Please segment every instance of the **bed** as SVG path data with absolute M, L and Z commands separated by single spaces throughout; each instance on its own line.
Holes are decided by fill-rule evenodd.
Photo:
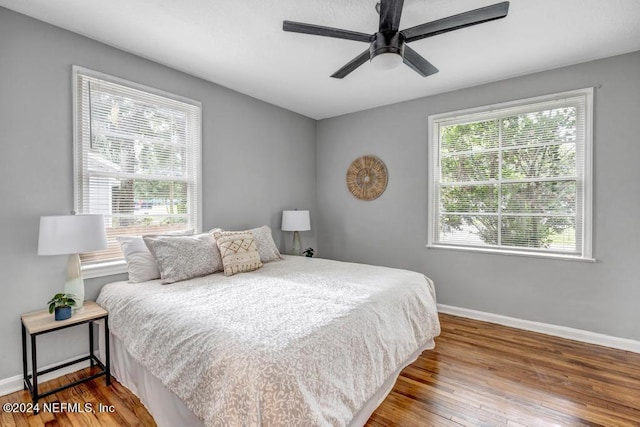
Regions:
M 108 310 L 112 347 L 112 369 L 116 378 L 141 398 L 159 426 L 194 425 L 292 426 L 296 425 L 341 426 L 362 425 L 390 391 L 401 370 L 416 359 L 423 350 L 434 348 L 434 337 L 440 333 L 433 282 L 421 274 L 405 270 L 295 256 L 284 256 L 283 260 L 266 263 L 259 270 L 228 276 L 218 273 L 165 285 L 156 279 L 140 283 L 114 282 L 103 287 L 96 302 Z

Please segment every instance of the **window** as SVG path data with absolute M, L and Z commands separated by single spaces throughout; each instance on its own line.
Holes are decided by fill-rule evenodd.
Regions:
M 115 239 L 116 235 L 138 235 L 163 233 L 175 230 L 192 229 L 199 230 L 201 222 L 201 108 L 200 103 L 78 67 L 73 67 L 74 89 L 74 160 L 75 210 L 79 213 L 104 214 L 109 246 L 107 250 L 80 255 L 84 265 L 104 264 L 110 261 L 121 260 L 123 256 Z
M 583 89 L 554 95 L 451 113 L 440 114 L 429 118 L 429 217 L 428 246 L 481 250 L 494 252 L 591 259 L 591 133 L 592 89 Z

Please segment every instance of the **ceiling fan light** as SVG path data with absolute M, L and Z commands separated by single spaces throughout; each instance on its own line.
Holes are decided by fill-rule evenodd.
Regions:
M 404 42 L 403 37 L 400 32 L 388 31 L 375 33 L 375 37 L 370 46 L 370 61 L 374 67 L 383 70 L 389 70 L 397 67 L 403 62 Z
M 371 62 L 374 67 L 381 70 L 389 70 L 393 69 L 397 67 L 403 63 L 403 57 L 399 53 L 391 52 L 387 52 L 385 53 L 379 54 L 372 58 Z

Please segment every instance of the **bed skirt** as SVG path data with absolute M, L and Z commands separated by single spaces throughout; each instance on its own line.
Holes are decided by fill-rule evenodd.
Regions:
M 173 427 L 178 425 L 188 427 L 204 427 L 203 423 L 174 393 L 164 386 L 160 380 L 155 377 L 132 357 L 128 353 L 121 341 L 111 333 L 110 336 L 111 374 L 124 386 L 137 396 L 152 416 L 159 427 Z M 423 351 L 433 349 L 435 345 L 433 339 L 422 348 L 413 353 L 396 371 L 392 373 L 378 390 L 356 414 L 350 423 L 348 427 L 359 427 L 364 425 L 371 415 L 384 400 L 391 391 L 402 370 L 416 360 Z M 104 347 L 104 325 L 103 320 L 96 322 L 99 326 L 99 352 L 101 360 L 105 360 Z

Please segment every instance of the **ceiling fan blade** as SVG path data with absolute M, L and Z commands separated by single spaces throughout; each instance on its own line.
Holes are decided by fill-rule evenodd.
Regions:
M 478 24 L 498 19 L 503 18 L 507 15 L 509 7 L 509 1 L 499 3 L 473 10 L 409 28 L 401 31 L 407 43 L 451 31 Z
M 333 74 L 332 73 L 331 77 L 341 79 L 343 78 L 370 59 L 370 51 L 371 50 L 367 49 Z
M 387 31 L 398 31 L 401 17 L 404 0 L 380 0 L 380 11 L 379 9 L 380 19 L 379 30 L 380 32 Z
M 285 31 L 330 37 L 366 42 L 370 43 L 372 36 L 367 34 L 352 31 L 317 25 L 288 21 L 284 20 L 283 23 L 283 30 Z
M 437 73 L 439 70 L 414 50 L 409 47 L 410 46 L 404 45 L 404 63 L 418 73 L 423 77 L 425 77 Z

